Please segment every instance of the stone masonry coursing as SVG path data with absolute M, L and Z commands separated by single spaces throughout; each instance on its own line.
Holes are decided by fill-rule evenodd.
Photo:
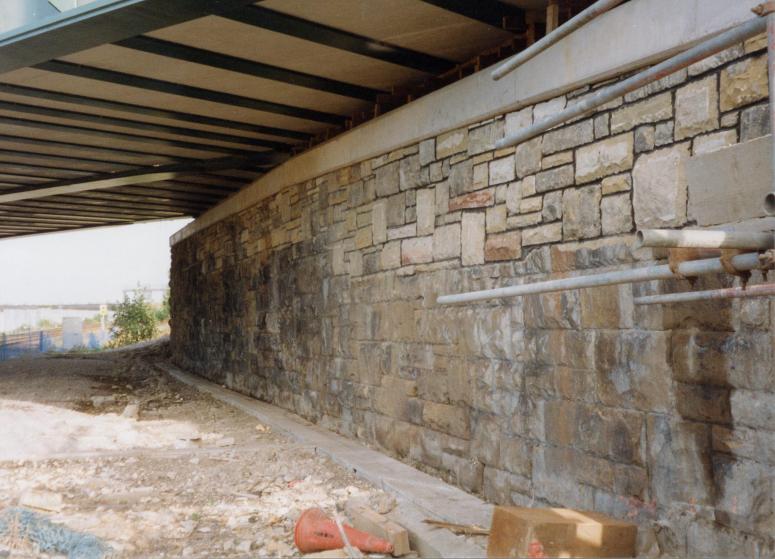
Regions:
M 591 509 L 640 522 L 640 553 L 768 555 L 775 554 L 775 380 L 772 350 L 774 314 L 767 299 L 738 300 L 657 307 L 633 307 L 632 296 L 688 288 L 686 281 L 652 282 L 454 306 L 437 306 L 437 295 L 643 264 L 665 254 L 630 248 L 635 228 L 691 226 L 683 164 L 689 157 L 768 134 L 766 54 L 760 37 L 612 102 L 597 112 L 514 148 L 492 151 L 495 140 L 585 97 L 590 87 L 471 127 L 459 129 L 289 188 L 174 245 L 172 273 L 172 345 L 176 363 L 214 381 L 288 409 L 336 431 L 364 441 L 495 502 L 537 506 L 547 504 Z M 695 289 L 732 284 L 730 277 L 698 279 Z

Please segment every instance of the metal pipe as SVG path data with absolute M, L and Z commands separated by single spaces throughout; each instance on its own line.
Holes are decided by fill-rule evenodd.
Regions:
M 494 148 L 499 149 L 519 144 L 571 119 L 581 116 L 610 101 L 721 51 L 746 39 L 761 33 L 767 28 L 767 21 L 762 18 L 755 18 L 712 38 L 625 80 L 601 90 L 595 94 L 556 114 L 549 116 L 538 122 L 496 142 Z
M 554 30 L 532 45 L 507 60 L 492 71 L 491 75 L 494 80 L 498 80 L 519 66 L 523 64 L 587 23 L 620 4 L 624 0 L 600 0 L 581 12 Z
M 775 284 L 762 284 L 760 285 L 749 286 L 746 288 L 738 287 L 713 290 L 656 295 L 640 297 L 633 300 L 635 305 L 667 304 L 672 303 L 723 299 L 759 297 L 775 296 Z
M 438 304 L 448 304 L 477 301 L 495 298 L 520 296 L 594 287 L 646 281 L 672 279 L 676 277 L 668 265 L 655 266 L 598 274 L 545 281 L 451 295 L 444 295 L 437 298 Z M 717 258 L 681 262 L 676 269 L 681 277 L 688 277 L 725 272 L 724 264 Z M 731 265 L 738 271 L 747 271 L 755 269 L 760 266 L 758 253 L 747 253 L 730 258 Z
M 775 134 L 775 111 L 773 105 L 775 101 L 775 13 L 771 13 L 766 16 L 768 43 L 768 66 L 769 88 L 770 120 L 770 128 L 772 133 Z M 764 205 L 765 211 L 770 215 L 775 214 L 775 183 L 771 187 L 771 191 L 765 196 Z M 773 179 L 775 181 L 775 141 L 773 141 L 772 155 Z
M 680 248 L 717 248 L 759 250 L 767 250 L 775 247 L 775 236 L 771 233 L 712 230 L 680 230 L 646 229 L 637 232 L 634 248 L 651 247 Z

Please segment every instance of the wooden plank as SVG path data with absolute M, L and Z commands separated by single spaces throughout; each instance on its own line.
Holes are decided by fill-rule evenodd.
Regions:
M 361 503 L 351 500 L 346 503 L 346 512 L 352 523 L 355 528 L 379 537 L 388 541 L 392 544 L 394 549 L 393 556 L 400 556 L 405 555 L 411 552 L 408 533 L 404 528 Z
M 633 557 L 636 553 L 637 526 L 599 513 L 557 508 L 534 509 L 517 507 L 496 507 L 493 516 L 487 553 L 488 557 Z

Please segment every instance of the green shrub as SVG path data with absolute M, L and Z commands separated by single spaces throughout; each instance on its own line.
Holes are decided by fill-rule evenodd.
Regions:
M 162 305 L 155 310 L 155 317 L 158 322 L 165 322 L 169 320 L 170 316 L 170 293 L 168 289 L 165 293 L 163 300 Z
M 136 343 L 154 338 L 157 332 L 156 325 L 156 319 L 153 309 L 145 300 L 144 296 L 139 292 L 135 292 L 131 299 L 128 295 L 124 295 L 124 300 L 116 306 L 114 318 L 111 329 L 111 339 L 108 345 L 112 347 L 119 347 Z

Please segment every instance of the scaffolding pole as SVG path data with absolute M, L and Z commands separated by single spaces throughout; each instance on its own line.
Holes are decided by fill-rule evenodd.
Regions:
M 623 95 L 664 77 L 747 39 L 764 32 L 767 28 L 769 19 L 755 18 L 685 51 L 625 80 L 601 90 L 595 94 L 556 114 L 548 117 L 529 127 L 524 128 L 513 135 L 504 138 L 495 143 L 495 148 L 500 149 L 520 144 L 574 118 L 582 116 L 598 107 Z
M 478 301 L 497 298 L 521 296 L 595 287 L 647 281 L 673 279 L 683 277 L 691 277 L 709 274 L 722 273 L 729 271 L 719 258 L 706 259 L 681 262 L 676 268 L 677 274 L 674 274 L 669 265 L 652 266 L 620 271 L 615 271 L 592 275 L 566 278 L 451 295 L 444 295 L 437 298 L 437 304 L 449 304 Z M 735 271 L 742 272 L 760 268 L 759 253 L 748 253 L 732 257 L 729 262 Z
M 767 250 L 775 247 L 775 236 L 771 233 L 712 230 L 679 230 L 657 229 L 645 229 L 637 232 L 634 249 L 646 247 L 657 248 L 698 248 L 721 249 Z
M 745 287 L 747 288 L 738 287 L 714 290 L 666 294 L 647 296 L 636 298 L 633 301 L 635 305 L 668 304 L 685 302 L 739 298 L 746 298 L 775 296 L 775 284 L 762 284 Z
M 594 19 L 625 1 L 623 0 L 600 0 L 560 26 L 526 49 L 508 59 L 494 70 L 491 75 L 494 80 L 498 80 L 507 74 L 539 54 L 565 37 Z

